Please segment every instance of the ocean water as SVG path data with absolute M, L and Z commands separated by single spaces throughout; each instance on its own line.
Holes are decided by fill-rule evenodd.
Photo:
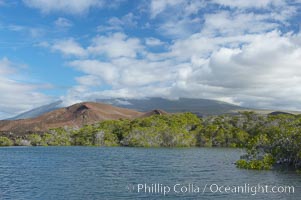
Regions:
M 211 148 L 149 148 L 99 147 L 9 147 L 0 149 L 0 199 L 25 200 L 35 199 L 39 200 L 82 199 L 191 199 L 301 199 L 301 175 L 294 172 L 284 171 L 258 171 L 237 169 L 233 163 L 242 155 L 243 151 L 239 149 Z

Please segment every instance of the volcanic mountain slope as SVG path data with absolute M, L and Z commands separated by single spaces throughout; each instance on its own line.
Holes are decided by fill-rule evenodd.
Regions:
M 128 109 L 115 107 L 107 104 L 90 102 L 81 103 L 75 104 L 69 107 L 63 108 L 58 109 L 47 113 L 35 118 L 30 119 L 14 120 L 6 120 L 0 121 L 0 131 L 5 132 L 23 133 L 36 131 L 37 132 L 46 131 L 50 128 L 62 127 L 66 126 L 73 127 L 80 127 L 86 124 L 92 124 L 97 122 L 106 120 L 127 119 L 131 119 L 139 117 L 143 115 L 143 113 Z

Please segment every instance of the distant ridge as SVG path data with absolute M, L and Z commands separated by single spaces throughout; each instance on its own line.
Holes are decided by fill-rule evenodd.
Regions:
M 142 112 L 146 112 L 150 110 L 160 109 L 170 113 L 185 112 L 191 112 L 196 114 L 200 116 L 207 115 L 215 115 L 228 113 L 232 113 L 238 110 L 245 109 L 239 106 L 221 101 L 205 99 L 181 98 L 173 100 L 163 98 L 155 97 L 154 98 L 138 99 L 125 99 L 121 98 L 105 99 L 98 99 L 97 102 L 102 102 L 110 104 L 116 106 L 137 110 Z
M 43 114 L 54 110 L 62 107 L 62 105 L 63 101 L 59 100 L 52 103 L 42 106 L 38 107 L 33 109 L 20 114 L 14 117 L 8 119 L 6 120 L 11 120 L 24 119 L 33 118 L 39 116 Z

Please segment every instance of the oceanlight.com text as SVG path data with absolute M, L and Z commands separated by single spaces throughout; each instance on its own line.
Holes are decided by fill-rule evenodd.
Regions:
M 279 185 L 271 185 L 259 184 L 253 185 L 246 183 L 242 185 L 222 185 L 214 183 L 200 185 L 192 183 L 186 184 L 182 184 L 178 183 L 171 185 L 164 184 L 158 183 L 150 183 L 152 184 L 144 183 L 140 184 L 133 184 L 128 186 L 127 189 L 131 192 L 137 193 L 142 194 L 140 193 L 149 194 L 161 194 L 165 196 L 169 194 L 203 194 L 207 193 L 218 194 L 243 194 L 247 195 L 268 194 L 284 193 L 291 194 L 295 194 L 295 186 Z

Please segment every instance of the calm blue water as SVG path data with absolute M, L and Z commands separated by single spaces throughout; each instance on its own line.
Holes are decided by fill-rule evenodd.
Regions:
M 60 199 L 178 199 L 301 199 L 301 175 L 290 172 L 262 171 L 241 170 L 236 168 L 234 163 L 242 153 L 239 149 L 197 148 L 170 149 L 162 148 L 127 148 L 117 147 L 111 148 L 89 147 L 12 147 L 10 148 L 0 148 L 0 199 L 11 199 L 15 200 L 24 199 L 37 199 L 41 200 Z M 247 184 L 251 187 L 258 184 L 276 186 L 295 186 L 294 194 L 284 193 L 279 194 L 247 193 L 242 194 L 213 192 L 217 189 L 215 184 L 233 187 Z M 169 186 L 170 193 L 163 194 L 163 187 L 167 191 Z M 157 183 L 157 192 L 153 189 Z M 189 186 L 194 189 L 189 192 Z

